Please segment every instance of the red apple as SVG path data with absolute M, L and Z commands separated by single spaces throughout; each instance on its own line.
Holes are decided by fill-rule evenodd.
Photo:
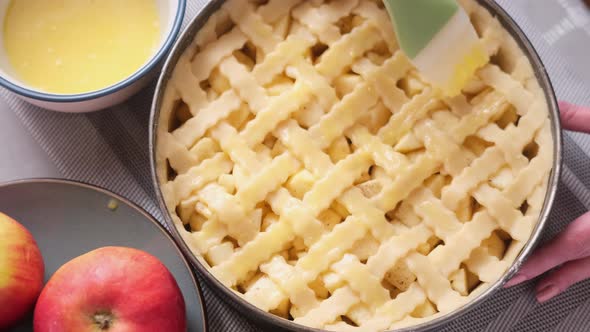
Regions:
M 23 226 L 11 218 L 0 212 L 0 330 L 6 329 L 22 318 L 33 306 L 43 286 L 44 266 L 42 255 L 31 233 Z
M 34 331 L 39 332 L 84 332 L 88 331 L 129 332 L 175 332 L 186 331 L 186 320 L 184 299 L 175 279 L 166 267 L 155 257 L 145 252 L 136 249 L 117 247 L 106 247 L 95 250 L 71 260 L 56 271 L 43 290 L 37 302 L 34 314 Z

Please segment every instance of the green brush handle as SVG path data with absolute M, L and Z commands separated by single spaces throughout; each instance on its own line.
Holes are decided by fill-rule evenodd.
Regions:
M 456 0 L 383 0 L 386 7 L 394 24 L 399 43 L 401 48 L 409 58 L 414 59 L 428 44 L 453 16 L 460 8 Z

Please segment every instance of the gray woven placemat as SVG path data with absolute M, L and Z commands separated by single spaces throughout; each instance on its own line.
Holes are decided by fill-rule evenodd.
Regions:
M 161 220 L 161 215 L 155 203 L 148 161 L 148 124 L 150 104 L 154 86 L 152 85 L 123 105 L 98 113 L 82 115 L 63 114 L 46 111 L 26 104 L 4 89 L 0 92 L 11 108 L 54 163 L 65 178 L 84 181 L 107 188 L 132 200 Z M 514 17 L 535 45 L 548 69 L 559 98 L 576 103 L 590 105 L 590 15 L 581 0 L 498 0 L 500 4 Z M 590 331 L 590 281 L 577 284 L 554 300 L 542 306 L 536 303 L 532 290 L 533 282 L 511 289 L 501 291 L 472 312 L 440 329 L 444 331 Z M 590 208 L 590 136 L 567 133 L 565 137 L 565 165 L 558 197 L 545 238 L 550 238 L 566 226 L 570 221 Z M 257 331 L 261 330 L 216 298 L 207 286 L 203 289 L 211 331 Z M 188 0 L 186 25 L 206 0 Z

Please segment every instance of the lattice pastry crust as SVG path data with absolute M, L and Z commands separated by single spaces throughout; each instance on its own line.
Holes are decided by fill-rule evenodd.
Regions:
M 229 0 L 210 19 L 180 59 L 166 90 L 157 147 L 158 170 L 167 207 L 185 241 L 219 280 L 259 308 L 304 325 L 331 330 L 380 331 L 419 323 L 459 308 L 499 278 L 511 264 L 531 234 L 543 204 L 552 163 L 553 144 L 546 102 L 527 58 L 497 20 L 472 0 L 462 1 L 492 59 L 465 87 L 461 96 L 451 99 L 440 98 L 398 50 L 392 26 L 380 0 L 279 0 L 261 1 Z

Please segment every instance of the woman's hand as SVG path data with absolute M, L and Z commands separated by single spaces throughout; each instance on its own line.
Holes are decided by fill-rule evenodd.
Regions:
M 545 302 L 559 294 L 577 282 L 590 278 L 590 212 L 573 221 L 564 231 L 534 253 L 517 274 L 505 286 L 511 287 L 536 277 L 554 268 L 560 266 L 541 280 L 536 287 L 536 297 L 539 302 Z M 574 131 L 590 133 L 590 109 L 563 102 L 560 105 L 562 122 L 564 129 Z

